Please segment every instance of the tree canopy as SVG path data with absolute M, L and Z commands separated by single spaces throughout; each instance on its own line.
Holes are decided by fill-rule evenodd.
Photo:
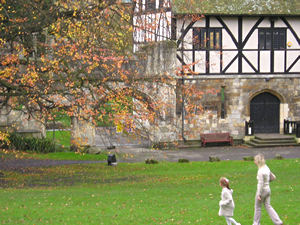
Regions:
M 127 120 L 134 116 L 151 119 L 155 110 L 153 105 L 141 87 L 141 77 L 137 75 L 137 71 L 126 66 L 131 57 L 132 39 L 132 25 L 131 20 L 132 6 L 116 0 L 110 0 L 104 1 L 96 0 L 0 0 L 0 27 L 1 31 L 0 40 L 0 84 L 1 106 L 13 109 L 23 110 L 41 120 L 52 119 L 56 111 L 64 112 L 70 116 L 75 116 L 87 119 L 100 120 L 105 117 L 116 123 Z M 107 111 L 106 105 L 110 105 Z M 133 115 L 133 111 L 139 112 Z

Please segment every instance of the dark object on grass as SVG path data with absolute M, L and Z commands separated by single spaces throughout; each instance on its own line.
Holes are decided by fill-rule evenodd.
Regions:
M 244 159 L 242 160 L 247 161 L 254 161 L 254 157 L 252 156 L 247 156 L 242 158 Z
M 116 147 L 112 145 L 107 147 L 108 151 L 110 149 L 115 149 Z
M 178 162 L 181 163 L 188 163 L 190 161 L 187 159 L 178 159 Z
M 209 162 L 216 162 L 220 161 L 220 158 L 219 157 L 209 156 Z
M 279 154 L 276 154 L 275 157 L 275 159 L 281 160 L 285 158 Z
M 145 162 L 147 164 L 158 164 L 158 161 L 154 159 L 146 159 Z
M 113 166 L 117 165 L 117 162 L 115 154 L 109 154 L 107 160 L 108 166 Z

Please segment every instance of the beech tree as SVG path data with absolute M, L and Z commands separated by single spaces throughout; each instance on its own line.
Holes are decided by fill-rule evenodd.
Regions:
M 131 57 L 132 41 L 132 25 L 131 21 L 132 5 L 124 4 L 116 0 L 101 1 L 97 0 L 21 0 L 17 1 L 9 0 L 1 0 L 0 9 L 0 27 L 1 31 L 0 42 L 1 51 L 0 80 L 1 105 L 13 110 L 23 110 L 30 115 L 42 121 L 52 119 L 56 112 L 61 112 L 84 119 L 100 120 L 104 117 L 114 123 L 130 123 L 133 117 L 146 118 L 154 121 L 156 106 L 161 105 L 157 102 L 153 103 L 142 90 L 145 79 L 137 76 L 138 72 L 128 66 L 128 61 Z M 106 110 L 105 104 L 110 104 L 110 111 Z M 161 76 L 157 81 L 164 82 Z

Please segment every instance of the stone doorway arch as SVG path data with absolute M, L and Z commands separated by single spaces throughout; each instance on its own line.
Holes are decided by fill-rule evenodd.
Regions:
M 270 92 L 266 91 L 259 93 L 252 98 L 250 102 L 250 118 L 254 123 L 254 133 L 279 133 L 280 131 L 280 105 L 281 101 L 280 100 L 277 96 Z

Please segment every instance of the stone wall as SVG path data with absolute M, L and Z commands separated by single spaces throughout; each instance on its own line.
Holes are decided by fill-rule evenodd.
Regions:
M 11 132 L 16 131 L 14 132 L 25 133 L 39 133 L 38 137 L 45 137 L 46 135 L 46 131 L 45 127 L 43 123 L 30 116 L 22 111 L 10 110 L 4 107 L 0 111 L 0 126 L 2 130 Z
M 91 121 L 80 119 L 77 117 L 72 117 L 71 120 L 72 127 L 71 128 L 71 148 L 74 150 L 78 150 L 79 147 L 83 148 L 87 148 L 84 150 L 90 150 L 88 149 L 94 146 L 95 146 L 95 131 L 96 133 L 95 127 L 92 123 Z
M 146 93 L 152 101 L 152 102 L 156 104 L 157 110 L 156 115 L 157 119 L 154 124 L 145 120 L 143 125 L 148 131 L 150 141 L 155 143 L 160 142 L 169 142 L 177 140 L 178 127 L 175 113 L 176 109 L 176 81 L 175 77 L 176 67 L 176 43 L 172 41 L 162 41 L 164 42 L 152 43 L 142 48 L 137 53 L 138 59 L 137 57 L 139 74 L 145 78 L 150 78 L 149 81 L 143 83 L 142 87 L 142 91 Z M 163 80 L 159 80 L 160 78 L 164 78 Z
M 230 132 L 233 137 L 239 139 L 244 138 L 245 126 L 245 121 L 250 120 L 250 102 L 252 98 L 261 93 L 268 92 L 276 96 L 280 101 L 280 133 L 283 133 L 283 119 L 300 120 L 299 108 L 300 100 L 299 96 L 300 80 L 299 78 L 279 78 L 265 79 L 256 77 L 252 78 L 249 75 L 249 78 L 233 78 L 223 79 L 219 78 L 213 79 L 208 78 L 196 80 L 197 86 L 201 89 L 206 90 L 210 89 L 219 90 L 224 86 L 225 100 L 225 117 L 221 118 L 220 114 L 221 106 L 221 100 L 220 91 L 215 91 L 218 93 L 214 95 L 204 92 L 200 105 L 202 104 L 203 111 L 194 116 L 197 122 L 192 125 L 189 120 L 185 120 L 185 130 L 186 136 L 190 139 L 200 139 L 200 132 L 208 133 L 211 132 Z

